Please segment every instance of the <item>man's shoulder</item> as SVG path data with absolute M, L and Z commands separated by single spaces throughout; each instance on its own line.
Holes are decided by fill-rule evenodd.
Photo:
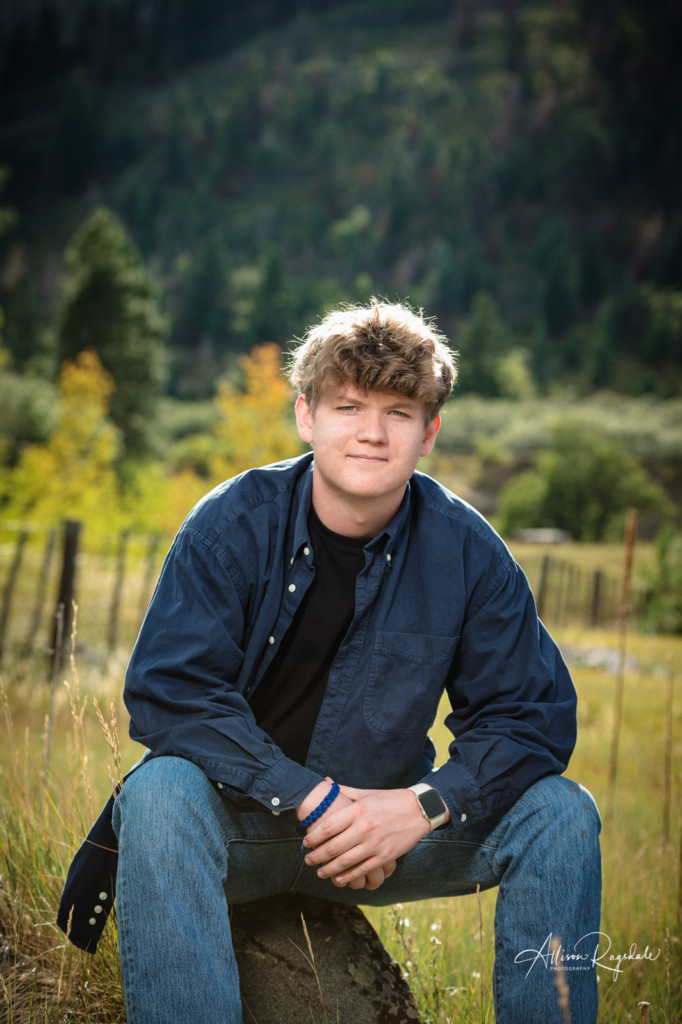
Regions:
M 210 491 L 195 505 L 184 522 L 182 530 L 200 534 L 207 540 L 215 540 L 238 521 L 248 518 L 255 522 L 273 515 L 278 516 L 284 513 L 291 515 L 293 502 L 296 494 L 302 494 L 302 487 L 312 459 L 311 453 L 276 463 L 247 470 L 219 484 Z
M 486 518 L 469 502 L 427 474 L 416 472 L 411 482 L 416 495 L 417 504 L 428 531 L 440 536 L 447 535 L 453 542 L 456 538 L 461 543 L 474 540 L 486 546 L 504 561 L 511 560 L 511 555 L 506 544 Z

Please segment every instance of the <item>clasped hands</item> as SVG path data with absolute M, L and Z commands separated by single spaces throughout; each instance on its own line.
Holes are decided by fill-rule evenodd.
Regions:
M 316 867 L 319 878 L 329 878 L 336 887 L 375 890 L 395 871 L 397 858 L 413 847 L 429 830 L 428 822 L 424 819 L 413 793 L 406 789 L 380 790 L 357 789 L 341 785 L 339 794 L 324 814 L 308 828 L 303 842 L 306 864 Z M 317 798 L 318 788 L 324 797 L 324 784 L 320 784 L 309 796 Z

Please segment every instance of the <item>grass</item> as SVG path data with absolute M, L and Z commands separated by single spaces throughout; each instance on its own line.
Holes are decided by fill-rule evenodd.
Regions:
M 49 770 L 45 764 L 50 693 L 43 676 L 32 684 L 25 670 L 10 674 L 3 690 L 0 717 L 0 979 L 6 1022 L 109 1024 L 125 1020 L 116 946 L 115 922 L 110 923 L 96 958 L 71 949 L 53 923 L 62 882 L 70 857 L 117 775 L 115 721 L 119 723 L 121 762 L 124 768 L 136 759 L 138 748 L 125 737 L 120 670 L 87 669 L 87 692 L 73 664 L 60 680 L 55 703 Z M 600 970 L 601 1022 L 611 1024 L 641 1020 L 640 1001 L 649 1002 L 648 1024 L 671 1024 L 682 1020 L 682 932 L 679 916 L 680 814 L 682 743 L 680 687 L 682 639 L 632 634 L 628 639 L 629 666 L 625 680 L 618 772 L 611 823 L 603 835 L 604 876 L 603 931 L 609 936 L 612 954 L 644 957 L 624 960 L 621 974 Z M 493 1020 L 491 985 L 494 892 L 452 900 L 437 900 L 367 912 L 391 954 L 400 962 L 419 1001 L 423 1024 L 482 1024 Z M 579 693 L 580 737 L 569 774 L 587 786 L 604 808 L 616 686 L 613 672 L 576 663 L 574 674 Z M 556 631 L 561 644 L 572 651 L 616 649 L 617 634 L 574 629 Z M 667 707 L 671 677 L 677 690 L 670 729 Z M 95 709 L 95 697 L 111 736 L 109 744 Z M 434 737 L 441 752 L 446 750 L 447 737 L 438 731 Z M 667 842 L 664 836 L 665 802 L 670 808 Z

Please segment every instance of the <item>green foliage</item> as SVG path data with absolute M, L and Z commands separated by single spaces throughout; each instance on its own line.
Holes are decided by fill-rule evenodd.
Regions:
M 52 383 L 40 377 L 18 373 L 4 368 L 0 372 L 0 461 L 4 464 L 14 465 L 24 445 L 44 441 L 55 427 L 57 416 L 56 402 L 57 390 Z
M 658 288 L 649 282 L 643 282 L 614 299 L 607 299 L 600 308 L 597 319 L 597 348 L 606 345 L 610 348 L 612 365 L 608 380 L 596 383 L 610 383 L 617 381 L 616 366 L 616 355 L 618 351 L 629 356 L 631 360 L 642 360 L 648 368 L 665 369 L 665 379 L 658 384 L 662 393 L 672 395 L 678 393 L 681 378 L 680 367 L 682 363 L 682 291 Z
M 569 383 L 582 395 L 601 388 L 675 395 L 681 390 L 679 284 L 682 272 L 682 222 L 677 215 L 676 143 L 660 112 L 678 113 L 679 62 L 664 24 L 680 22 L 671 0 L 658 12 L 638 0 L 619 5 L 529 3 L 493 6 L 483 15 L 472 2 L 454 10 L 448 0 L 273 3 L 267 0 L 244 6 L 177 0 L 167 12 L 163 5 L 86 3 L 67 23 L 62 2 L 45 0 L 35 25 L 18 9 L 9 16 L 5 74 L 4 158 L 13 164 L 12 200 L 29 214 L 13 240 L 24 246 L 42 288 L 71 218 L 97 195 L 125 221 L 166 285 L 172 319 L 173 394 L 206 397 L 232 356 L 268 339 L 280 344 L 333 303 L 374 293 L 408 298 L 431 313 L 463 353 L 462 388 L 491 396 L 520 395 Z M 10 315 L 11 351 L 34 344 L 25 308 Z M 116 409 L 126 388 L 95 341 L 91 341 L 118 382 L 113 414 L 122 431 L 141 431 Z M 512 366 L 497 365 L 511 351 Z
M 601 392 L 581 400 L 569 391 L 560 391 L 548 397 L 538 396 L 523 400 L 493 399 L 457 392 L 447 405 L 438 441 L 438 450 L 445 452 L 475 452 L 481 436 L 496 441 L 508 455 L 511 462 L 527 463 L 550 443 L 552 424 L 559 418 L 570 417 L 578 420 L 597 435 L 604 435 L 620 443 L 632 457 L 651 467 L 673 466 L 682 463 L 682 399 L 665 400 L 650 394 L 635 398 L 608 392 Z
M 457 335 L 457 342 L 459 349 L 459 381 L 461 389 L 495 397 L 501 395 L 505 386 L 504 373 L 505 368 L 500 361 L 505 350 L 506 331 L 493 296 L 489 292 L 481 291 L 474 296 L 470 317 L 461 325 Z
M 550 446 L 536 458 L 536 469 L 511 480 L 501 491 L 499 504 L 500 528 L 507 535 L 522 527 L 554 527 L 566 530 L 577 540 L 600 541 L 623 530 L 623 515 L 632 506 L 643 514 L 665 515 L 672 511 L 662 489 L 651 481 L 641 467 L 616 440 L 598 434 L 575 417 L 556 420 L 552 428 Z
M 56 329 L 58 363 L 74 358 L 87 349 L 93 349 L 115 383 L 110 409 L 111 418 L 121 434 L 124 455 L 140 457 L 153 449 L 153 432 L 156 404 L 165 380 L 166 358 L 164 343 L 168 323 L 160 310 L 158 291 L 142 264 L 138 251 L 120 221 L 106 208 L 98 207 L 76 233 L 66 252 L 66 268 Z
M 656 539 L 656 559 L 654 569 L 646 572 L 644 579 L 645 585 L 643 616 L 644 628 L 656 633 L 673 634 L 682 634 L 682 536 L 668 526 L 660 531 Z

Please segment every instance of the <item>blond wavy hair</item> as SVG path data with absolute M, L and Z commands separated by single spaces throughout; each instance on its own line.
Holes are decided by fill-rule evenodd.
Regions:
M 423 314 L 402 303 L 389 303 L 373 298 L 367 306 L 344 306 L 326 315 L 318 325 L 310 328 L 290 355 L 287 376 L 293 388 L 305 397 L 307 404 L 314 411 L 321 395 L 331 387 L 348 382 L 361 391 L 393 392 L 423 404 L 427 423 L 434 419 L 450 395 L 457 376 L 456 355 L 448 346 L 447 340 Z

